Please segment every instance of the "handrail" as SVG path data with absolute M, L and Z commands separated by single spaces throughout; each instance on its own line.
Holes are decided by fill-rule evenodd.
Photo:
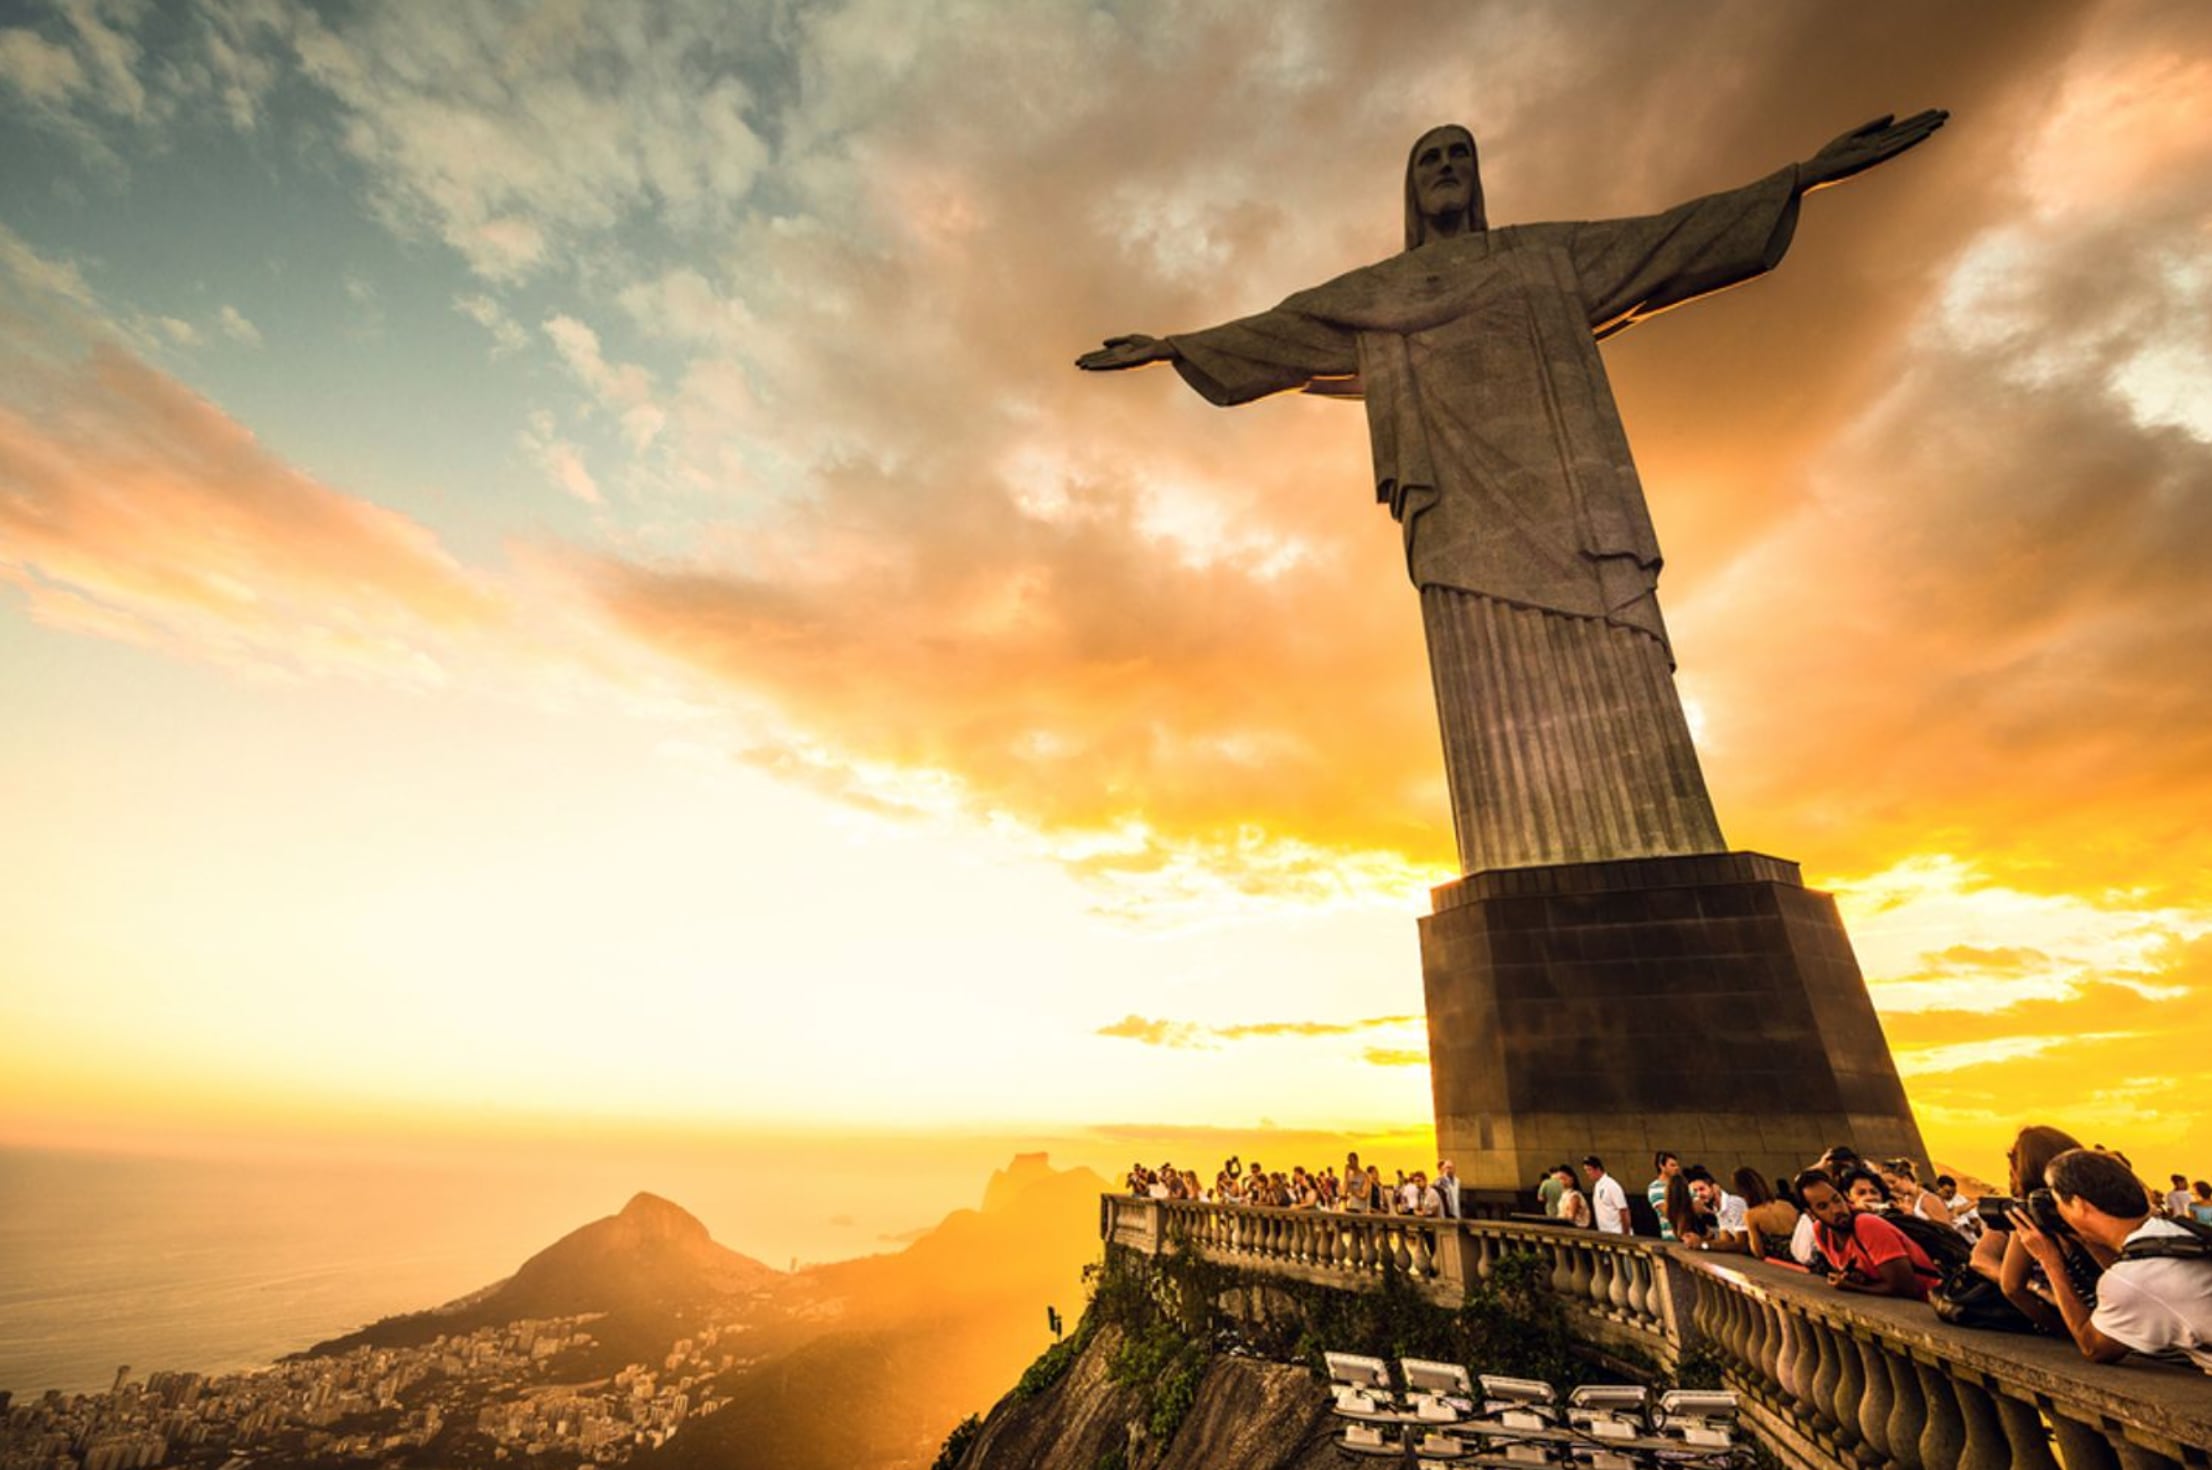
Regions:
M 2193 1370 L 2138 1362 L 2119 1366 L 2086 1364 L 2069 1344 L 2039 1337 L 1952 1329 L 1921 1304 L 1837 1292 L 1823 1281 L 1773 1264 L 1570 1227 L 1483 1220 L 1453 1220 L 1104 1196 L 1100 1224 L 1105 1240 L 1153 1255 L 1179 1250 L 1262 1275 L 1359 1291 L 1393 1272 L 1440 1306 L 1453 1307 L 1512 1250 L 1547 1258 L 1551 1289 L 1565 1299 L 1576 1334 L 1600 1350 L 1634 1345 L 1671 1370 L 1692 1350 L 1711 1355 L 1746 1402 L 1746 1417 L 1787 1461 L 1804 1466 L 2061 1470 L 2212 1470 L 2212 1379 Z

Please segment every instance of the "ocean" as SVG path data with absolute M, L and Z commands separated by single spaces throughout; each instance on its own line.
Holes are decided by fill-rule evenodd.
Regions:
M 52 1388 L 74 1393 L 107 1387 L 124 1364 L 135 1378 L 159 1368 L 216 1372 L 255 1367 L 390 1314 L 435 1306 L 506 1276 L 528 1256 L 574 1228 L 616 1211 L 641 1188 L 662 1195 L 698 1215 L 719 1242 L 780 1268 L 891 1250 L 953 1209 L 978 1205 L 989 1174 L 1012 1157 L 1014 1140 L 782 1139 L 637 1148 L 550 1144 L 401 1158 L 188 1159 L 0 1148 L 0 1386 L 22 1399 Z

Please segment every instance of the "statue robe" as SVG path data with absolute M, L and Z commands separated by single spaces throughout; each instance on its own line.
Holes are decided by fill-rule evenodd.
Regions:
M 1421 594 L 1463 870 L 1724 850 L 1672 680 L 1672 660 L 1655 593 L 1661 557 L 1596 341 L 1660 311 L 1760 274 L 1778 264 L 1794 231 L 1799 193 L 1795 169 L 1646 218 L 1508 227 L 1439 240 L 1293 296 L 1269 312 L 1171 339 L 1184 381 L 1214 404 L 1233 405 L 1296 387 L 1365 397 L 1379 498 L 1402 525 L 1409 571 Z

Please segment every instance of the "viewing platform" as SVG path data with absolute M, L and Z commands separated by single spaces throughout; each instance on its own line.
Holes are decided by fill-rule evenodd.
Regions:
M 1529 1222 L 1435 1219 L 1108 1197 L 1101 1200 L 1101 1234 L 1106 1243 L 1153 1255 L 1182 1250 L 1255 1276 L 1355 1291 L 1375 1288 L 1393 1271 L 1439 1308 L 1451 1310 L 1511 1252 L 1544 1257 L 1576 1338 L 1601 1352 L 1629 1349 L 1671 1371 L 1692 1354 L 1716 1362 L 1759 1438 L 1786 1464 L 1806 1470 L 2006 1470 L 2161 1470 L 2212 1467 L 2212 1378 L 2193 1369 L 2135 1361 L 2112 1366 L 2087 1363 L 2070 1343 L 2034 1336 L 1952 1328 L 1922 1304 L 1836 1291 L 1820 1278 L 1741 1256 L 1707 1254 L 1652 1240 Z

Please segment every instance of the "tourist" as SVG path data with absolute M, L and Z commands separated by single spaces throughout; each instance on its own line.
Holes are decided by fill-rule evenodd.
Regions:
M 1687 1176 L 1678 1170 L 1666 1180 L 1660 1212 L 1664 1238 L 1695 1246 L 1701 1243 L 1708 1237 L 1713 1221 L 1699 1206 Z
M 1949 1212 L 1954 1226 L 1970 1242 L 1979 1240 L 1985 1229 L 1979 1216 L 1976 1200 L 1964 1196 L 1952 1175 L 1938 1175 L 1935 1181 L 1935 1191 Z
M 1565 1192 L 1575 1187 L 1571 1170 L 1565 1164 L 1547 1169 L 1537 1185 L 1537 1194 L 1540 1210 L 1547 1218 L 1560 1218 L 1560 1202 Z
M 1620 1183 L 1608 1174 L 1600 1157 L 1593 1154 L 1582 1159 L 1583 1171 L 1590 1185 L 1589 1195 L 1596 1227 L 1602 1233 L 1625 1235 L 1630 1233 L 1627 1195 Z
M 1563 1164 L 1554 1170 L 1552 1176 L 1559 1186 L 1557 1216 L 1562 1222 L 1580 1228 L 1589 1228 L 1592 1223 L 1592 1214 L 1588 1199 L 1578 1188 L 1571 1169 Z
M 1427 1177 L 1423 1171 L 1416 1171 L 1409 1180 L 1408 1196 L 1412 1201 L 1414 1207 L 1408 1213 L 1425 1218 L 1441 1218 L 1444 1214 L 1442 1193 Z
M 1827 1172 L 1814 1167 L 1799 1174 L 1793 1183 L 1815 1225 L 1816 1240 L 1831 1284 L 1839 1290 L 1923 1300 L 1942 1275 L 1923 1249 L 1895 1225 L 1875 1214 L 1855 1211 L 1850 1198 Z
M 2061 1221 L 2079 1238 L 2117 1258 L 2099 1279 L 2093 1304 L 2075 1292 L 2061 1239 L 2047 1231 L 2031 1209 L 2014 1209 L 2011 1217 L 2015 1241 L 2042 1266 L 2065 1328 L 2085 1357 L 2097 1362 L 2113 1362 L 2129 1352 L 2185 1354 L 2200 1370 L 2212 1375 L 2212 1232 L 2152 1214 L 2153 1201 L 2130 1169 L 2115 1156 L 2076 1148 L 2053 1157 L 2043 1171 Z
M 1683 1171 L 1696 1206 L 1709 1223 L 1702 1233 L 1706 1249 L 1741 1252 L 1748 1248 L 1747 1202 L 1744 1198 L 1725 1189 L 1702 1164 Z
M 2193 1197 L 2190 1208 L 2193 1219 L 2199 1224 L 2212 1225 L 2212 1182 L 2197 1180 L 2192 1183 Z
M 2005 1296 L 2039 1329 L 2057 1335 L 2066 1330 L 2046 1268 L 2013 1230 L 1992 1229 L 1973 1247 L 1972 1262 L 1975 1270 L 1998 1283 Z M 2046 1185 L 2046 1168 L 2052 1159 L 2082 1147 L 2070 1134 L 2049 1125 L 2032 1125 L 2021 1130 L 2008 1152 L 2009 1195 L 2023 1202 Z M 2077 1239 L 2061 1238 L 2059 1252 L 2074 1295 L 2086 1306 L 2093 1306 L 2101 1265 Z
M 1832 1177 L 1857 1212 L 1882 1214 L 1893 1210 L 1893 1201 L 1884 1180 L 1874 1169 L 1861 1165 L 1846 1169 Z
M 1367 1199 L 1367 1208 L 1370 1213 L 1387 1213 L 1389 1208 L 1388 1199 L 1381 1180 L 1379 1166 L 1370 1164 L 1365 1169 L 1365 1187 Z
M 1916 1164 L 1909 1158 L 1899 1157 L 1881 1161 L 1876 1168 L 1898 1211 L 1955 1229 L 1955 1220 L 1945 1201 L 1936 1192 L 1921 1185 Z
M 1798 1223 L 1800 1212 L 1790 1201 L 1776 1196 L 1768 1187 L 1764 1177 L 1751 1168 L 1738 1168 L 1731 1179 L 1743 1203 L 1743 1220 L 1746 1234 L 1744 1252 L 1756 1257 L 1787 1258 L 1789 1241 Z M 1728 1249 L 1717 1244 L 1714 1249 Z
M 1681 1164 L 1678 1156 L 1671 1151 L 1659 1150 L 1654 1155 L 1655 1178 L 1646 1186 L 1646 1198 L 1659 1219 L 1662 1239 L 1675 1239 L 1675 1231 L 1667 1216 L 1668 1212 L 1666 1203 L 1670 1182 L 1681 1174 Z
M 1464 1218 L 1464 1209 L 1461 1197 L 1461 1186 L 1454 1163 L 1450 1160 L 1440 1160 L 1438 1164 L 1438 1177 L 1434 1184 L 1442 1197 L 1443 1215 L 1447 1218 Z
M 2191 1199 L 2188 1180 L 2184 1174 L 2176 1173 L 2169 1176 L 2171 1187 L 2164 1198 L 2164 1212 L 2169 1219 L 2189 1219 Z

